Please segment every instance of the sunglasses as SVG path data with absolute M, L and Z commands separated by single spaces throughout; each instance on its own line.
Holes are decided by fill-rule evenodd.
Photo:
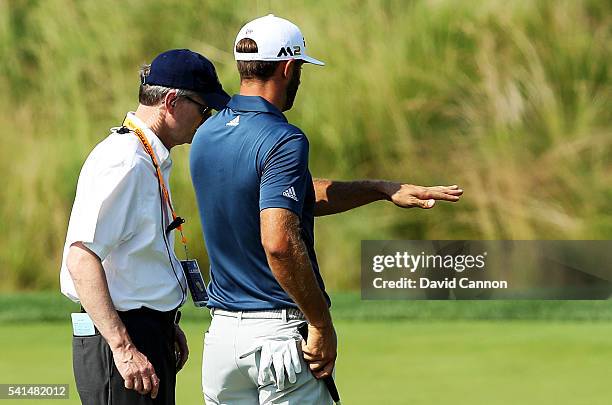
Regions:
M 208 106 L 195 100 L 188 96 L 184 95 L 180 97 L 182 97 L 186 99 L 199 106 L 199 111 L 202 116 L 206 116 L 211 110 L 211 107 Z

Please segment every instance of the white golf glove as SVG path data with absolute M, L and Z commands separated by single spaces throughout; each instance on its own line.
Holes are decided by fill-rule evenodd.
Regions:
M 301 364 L 297 346 L 297 340 L 290 336 L 274 338 L 264 340 L 260 346 L 241 356 L 241 359 L 260 350 L 261 352 L 258 379 L 258 384 L 262 386 L 272 382 L 276 384 L 277 392 L 283 390 L 285 386 L 285 372 L 290 383 L 295 383 L 297 379 L 296 374 L 301 372 Z

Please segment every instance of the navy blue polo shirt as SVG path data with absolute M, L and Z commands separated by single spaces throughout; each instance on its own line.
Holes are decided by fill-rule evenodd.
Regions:
M 260 211 L 269 208 L 284 208 L 297 214 L 301 222 L 301 233 L 318 283 L 329 303 L 320 274 L 314 249 L 314 216 L 315 194 L 311 175 L 308 168 L 309 141 L 300 129 L 288 123 L 284 115 L 273 105 L 261 97 L 235 95 L 224 109 L 209 119 L 198 129 L 192 144 L 190 156 L 191 175 L 198 203 L 202 226 L 210 263 L 209 307 L 238 311 L 298 307 L 278 283 L 270 270 L 260 236 Z

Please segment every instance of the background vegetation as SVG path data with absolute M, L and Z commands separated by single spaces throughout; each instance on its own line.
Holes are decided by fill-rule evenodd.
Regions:
M 403 211 L 383 202 L 341 216 L 320 219 L 317 226 L 317 246 L 326 282 L 332 289 L 351 289 L 359 286 L 359 244 L 361 239 L 609 239 L 612 235 L 612 151 L 611 92 L 609 80 L 611 3 L 598 0 L 479 1 L 475 0 L 369 1 L 281 1 L 233 2 L 169 0 L 152 1 L 0 0 L 0 175 L 0 290 L 31 289 L 56 289 L 62 248 L 79 170 L 89 151 L 137 104 L 137 68 L 167 48 L 187 47 L 211 57 L 228 92 L 237 91 L 238 79 L 231 51 L 236 32 L 248 20 L 271 12 L 295 21 L 304 31 L 311 54 L 327 62 L 324 68 L 306 66 L 296 105 L 288 118 L 303 128 L 311 140 L 311 170 L 315 176 L 348 179 L 365 177 L 394 179 L 420 184 L 460 184 L 466 192 L 461 204 L 441 205 L 432 211 Z M 205 251 L 189 176 L 186 146 L 173 151 L 175 166 L 172 185 L 176 208 L 189 220 L 187 228 L 192 250 L 203 263 Z
M 304 129 L 311 141 L 311 170 L 315 176 L 343 179 L 386 178 L 421 184 L 460 184 L 467 193 L 458 205 L 440 205 L 431 211 L 403 211 L 382 202 L 339 216 L 319 219 L 317 227 L 317 247 L 327 285 L 337 291 L 359 287 L 359 248 L 361 239 L 612 239 L 612 134 L 610 77 L 612 4 L 603 0 L 409 0 L 265 1 L 109 0 L 0 0 L 0 295 L 0 383 L 71 383 L 71 403 L 78 403 L 70 363 L 70 328 L 67 314 L 76 307 L 57 292 L 61 254 L 80 167 L 91 149 L 137 105 L 138 67 L 165 49 L 187 47 L 211 57 L 228 92 L 235 92 L 239 85 L 231 50 L 237 30 L 248 20 L 271 12 L 293 20 L 303 29 L 311 54 L 327 62 L 324 69 L 306 65 L 296 105 L 288 118 Z M 335 293 L 333 312 L 340 341 L 337 382 L 345 403 L 432 404 L 608 404 L 612 301 L 362 302 L 356 293 Z M 185 370 L 179 374 L 177 400 L 181 404 L 201 403 L 200 382 L 201 338 L 208 322 L 207 312 L 186 305 L 183 325 L 193 354 Z M 173 193 L 178 211 L 190 221 L 186 227 L 192 250 L 205 268 L 206 255 L 188 171 L 188 145 L 174 149 Z M 29 294 L 22 290 L 51 290 Z

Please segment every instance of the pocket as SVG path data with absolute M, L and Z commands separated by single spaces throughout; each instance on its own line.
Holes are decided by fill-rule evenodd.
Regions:
M 209 331 L 208 331 L 204 333 L 204 345 L 205 347 L 223 342 L 224 339 L 223 339 Z
M 107 363 L 106 342 L 101 335 L 97 334 L 98 335 L 73 337 L 72 341 L 73 363 L 73 368 L 76 384 L 79 391 L 88 392 L 99 390 L 109 378 Z
M 229 334 L 234 328 L 230 326 L 232 324 L 227 323 L 227 319 L 232 320 L 234 319 L 220 316 L 216 316 L 211 322 L 203 336 L 204 340 L 204 346 L 208 346 L 212 344 L 227 343 Z M 230 338 L 229 342 L 233 341 Z

